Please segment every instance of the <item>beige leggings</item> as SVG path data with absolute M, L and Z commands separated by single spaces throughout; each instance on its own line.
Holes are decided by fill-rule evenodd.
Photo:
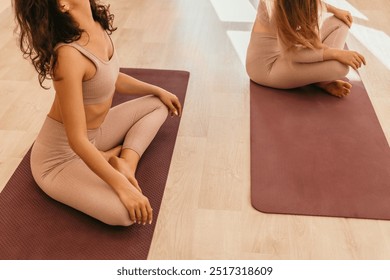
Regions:
M 255 82 L 262 85 L 276 88 L 285 89 L 298 87 L 319 82 L 333 81 L 345 77 L 349 71 L 349 67 L 335 60 L 322 61 L 316 62 L 296 62 L 290 54 L 281 53 L 277 37 L 272 34 L 252 33 L 247 53 L 246 67 L 249 77 Z M 321 27 L 321 39 L 324 44 L 331 48 L 343 48 L 349 31 L 349 29 L 347 25 L 335 17 L 331 16 L 325 20 Z M 299 56 L 306 56 L 306 61 L 315 60 L 320 56 L 320 60 L 322 60 L 322 53 L 320 54 L 316 51 L 307 50 Z
M 34 178 L 42 190 L 52 198 L 89 215 L 107 224 L 126 226 L 132 224 L 129 217 L 128 212 L 113 189 L 92 171 L 88 167 L 73 151 L 69 146 L 63 124 L 47 117 L 33 147 L 31 157 L 31 167 Z M 157 97 L 147 96 L 123 103 L 111 109 L 102 125 L 98 129 L 88 130 L 88 138 L 99 150 L 104 151 L 111 149 L 121 144 L 126 148 L 134 150 L 141 156 L 153 139 L 169 113 L 166 107 Z

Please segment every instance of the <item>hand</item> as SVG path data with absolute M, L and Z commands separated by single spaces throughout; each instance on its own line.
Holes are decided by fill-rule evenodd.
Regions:
M 122 189 L 118 193 L 120 199 L 127 209 L 129 213 L 130 219 L 132 222 L 145 225 L 147 222 L 151 225 L 153 218 L 153 210 L 149 202 L 148 198 L 143 195 L 136 187 L 131 185 L 127 187 Z
M 160 89 L 159 94 L 157 95 L 160 99 L 168 108 L 172 117 L 174 115 L 178 116 L 182 116 L 181 115 L 182 108 L 179 100 L 176 95 L 173 94 L 163 89 Z
M 335 9 L 334 14 L 334 16 L 342 21 L 349 27 L 351 27 L 353 20 L 353 18 L 350 12 L 345 10 L 339 9 Z
M 366 62 L 364 56 L 359 53 L 355 51 L 334 49 L 335 53 L 336 51 L 335 57 L 338 61 L 346 65 L 350 66 L 354 69 L 356 70 L 362 66 L 362 64 L 366 65 Z

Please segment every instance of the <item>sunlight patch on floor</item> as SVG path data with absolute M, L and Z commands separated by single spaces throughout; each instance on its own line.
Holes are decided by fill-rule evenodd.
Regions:
M 390 57 L 384 55 L 390 48 L 390 37 L 382 31 L 354 23 L 350 31 L 352 36 L 353 36 L 385 65 L 390 70 Z M 241 0 L 210 0 L 219 18 L 223 22 L 253 22 L 256 15 L 256 10 L 249 1 Z M 245 67 L 246 51 L 249 44 L 250 36 L 250 30 L 226 30 L 227 34 L 243 66 Z M 345 0 L 329 0 L 328 3 L 337 7 L 350 11 L 355 18 L 359 18 L 368 21 L 369 19 L 357 9 Z
M 375 29 L 361 25 L 355 23 L 350 30 L 351 34 L 381 62 L 386 68 L 390 70 L 390 56 L 386 55 L 390 49 L 390 38 L 385 32 Z
M 253 23 L 255 19 L 256 15 L 256 9 L 249 0 L 209 0 L 215 10 L 218 17 L 221 22 L 238 23 Z M 234 30 L 226 30 L 226 33 L 231 42 L 234 49 L 239 59 L 245 68 L 246 53 L 250 38 L 251 30 Z
M 241 0 L 210 0 L 210 2 L 213 6 L 221 22 L 253 22 L 257 13 L 249 1 Z
M 227 34 L 243 66 L 245 67 L 246 54 L 247 48 L 249 44 L 250 36 L 251 32 L 249 31 L 227 31 Z
M 364 20 L 368 20 L 367 16 L 366 16 L 352 5 L 345 0 L 326 0 L 327 3 L 341 9 L 347 10 L 347 11 L 351 12 L 352 16 L 356 18 L 359 18 Z

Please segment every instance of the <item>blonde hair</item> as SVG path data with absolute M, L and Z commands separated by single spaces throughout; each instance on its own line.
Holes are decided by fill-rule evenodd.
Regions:
M 279 39 L 284 47 L 289 50 L 298 45 L 313 49 L 321 47 L 321 41 L 319 35 L 319 14 L 321 6 L 321 2 L 318 0 L 275 0 L 274 14 L 274 18 L 277 26 Z

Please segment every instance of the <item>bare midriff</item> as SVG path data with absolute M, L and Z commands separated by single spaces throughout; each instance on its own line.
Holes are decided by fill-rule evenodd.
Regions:
M 104 120 L 111 106 L 112 102 L 112 98 L 110 96 L 106 101 L 96 104 L 92 104 L 84 105 L 84 110 L 85 112 L 87 129 L 90 130 L 100 127 Z M 58 99 L 56 97 L 48 115 L 51 118 L 61 123 L 63 123 L 61 115 L 61 112 Z

